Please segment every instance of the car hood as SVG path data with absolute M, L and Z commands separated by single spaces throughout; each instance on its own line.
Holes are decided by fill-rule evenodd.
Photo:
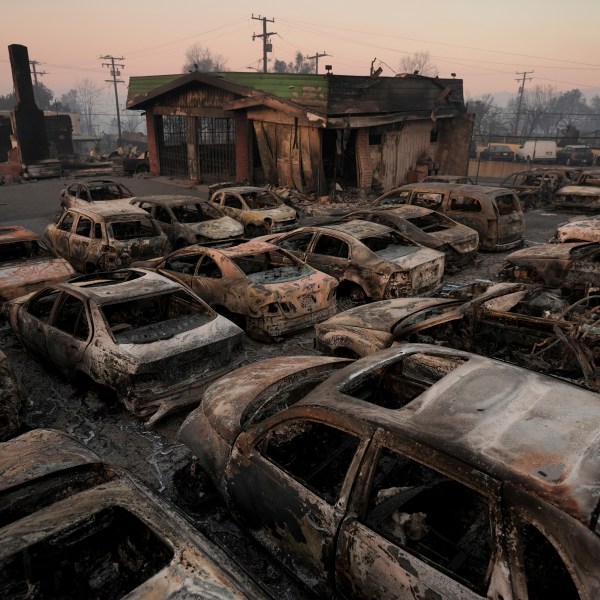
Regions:
M 193 444 L 197 438 L 196 424 L 198 420 L 195 416 L 196 411 L 202 411 L 219 435 L 231 446 L 248 421 L 257 410 L 263 408 L 272 400 L 280 402 L 289 388 L 300 379 L 311 378 L 323 378 L 332 371 L 349 363 L 348 359 L 343 359 L 319 356 L 303 356 L 268 359 L 242 367 L 221 378 L 211 385 L 205 393 L 198 409 L 190 414 L 181 427 L 179 437 L 182 442 Z
M 543 244 L 521 249 L 508 255 L 505 259 L 511 263 L 524 266 L 535 261 L 546 261 L 550 260 L 563 261 L 568 261 L 571 257 L 571 253 L 575 248 L 587 245 L 584 243 L 561 243 L 559 244 Z
M 586 196 L 595 197 L 600 195 L 600 187 L 590 186 L 586 186 L 571 185 L 560 188 L 554 195 L 571 195 Z
M 437 298 L 399 298 L 401 299 L 386 300 L 372 303 L 353 308 L 334 316 L 320 325 L 329 329 L 340 327 L 347 327 L 378 330 L 391 333 L 394 327 L 401 321 L 416 312 L 434 306 L 439 306 L 447 304 L 456 304 L 456 300 Z
M 182 224 L 182 226 L 195 234 L 211 239 L 218 240 L 242 236 L 244 232 L 244 228 L 239 222 L 227 215 L 217 219 L 195 223 Z

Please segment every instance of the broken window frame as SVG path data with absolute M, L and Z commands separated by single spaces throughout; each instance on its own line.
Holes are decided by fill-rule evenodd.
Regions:
M 355 514 L 360 522 L 366 527 L 374 531 L 366 521 L 366 513 L 381 448 L 387 448 L 472 490 L 486 499 L 489 505 L 490 540 L 490 554 L 484 591 L 478 590 L 463 579 L 445 570 L 434 563 L 428 563 L 448 577 L 484 596 L 490 584 L 494 567 L 506 553 L 503 543 L 505 538 L 502 508 L 502 484 L 487 474 L 427 446 L 413 439 L 408 435 L 387 431 L 379 428 L 375 433 L 363 461 L 361 471 L 357 479 L 349 510 L 350 514 Z M 403 547 L 408 552 L 415 555 L 413 550 Z M 377 531 L 377 535 L 384 536 Z

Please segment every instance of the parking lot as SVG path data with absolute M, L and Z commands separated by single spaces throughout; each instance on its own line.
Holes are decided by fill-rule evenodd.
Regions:
M 13 336 L 5 319 L 0 324 L 0 349 L 7 354 L 25 391 L 24 428 L 54 428 L 65 432 L 79 440 L 105 460 L 128 468 L 158 492 L 176 503 L 199 528 L 234 554 L 280 598 L 307 598 L 312 596 L 269 561 L 254 542 L 250 541 L 228 515 L 220 502 L 205 486 L 205 481 L 196 473 L 192 452 L 176 440 L 176 434 L 188 411 L 183 411 L 167 418 L 151 430 L 147 428 L 104 390 L 94 386 L 86 388 L 76 387 L 59 375 L 50 365 L 44 364 L 26 353 Z M 60 208 L 59 192 L 70 180 L 50 179 L 0 187 L 0 225 L 19 224 L 41 233 L 56 217 Z M 266 344 L 247 339 L 243 356 L 236 366 L 241 366 L 267 358 L 316 354 L 313 345 L 313 331 L 309 330 L 294 335 L 277 344 Z M 206 198 L 206 188 L 155 177 L 113 178 L 124 183 L 137 195 L 176 193 Z M 526 214 L 525 244 L 530 245 L 546 242 L 552 235 L 557 225 L 569 218 L 540 208 Z M 475 265 L 445 278 L 445 283 L 462 283 L 475 279 L 494 279 L 508 252 L 481 253 Z

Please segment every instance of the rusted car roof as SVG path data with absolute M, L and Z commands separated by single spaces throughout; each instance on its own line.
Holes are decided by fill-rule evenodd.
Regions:
M 95 204 L 93 206 L 85 207 L 77 206 L 67 209 L 73 212 L 77 212 L 88 215 L 98 215 L 103 217 L 109 221 L 112 216 L 119 218 L 125 216 L 143 216 L 147 218 L 149 217 L 148 212 L 140 208 L 129 203 L 129 199 L 123 199 L 119 200 L 116 200 L 109 203 Z
M 98 457 L 82 445 L 58 431 L 35 430 L 0 445 L 0 499 L 4 507 L 0 539 L 0 564 L 3 572 L 2 587 L 25 597 L 28 587 L 43 590 L 51 597 L 61 597 L 67 591 L 81 590 L 68 597 L 104 597 L 110 585 L 111 597 L 118 593 L 134 600 L 178 598 L 201 599 L 266 599 L 271 597 L 222 550 L 197 531 L 168 503 L 120 468 L 104 465 Z M 27 581 L 20 565 L 27 561 Z M 111 570 L 109 575 L 101 571 L 102 565 Z

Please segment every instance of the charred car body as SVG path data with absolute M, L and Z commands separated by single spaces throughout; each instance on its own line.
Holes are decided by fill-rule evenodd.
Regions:
M 122 201 L 88 208 L 73 208 L 63 211 L 55 223 L 47 226 L 45 234 L 55 252 L 67 260 L 79 271 L 85 273 L 114 270 L 128 266 L 134 261 L 158 257 L 164 255 L 170 248 L 167 236 L 147 212 L 140 208 Z
M 518 196 L 523 208 L 532 209 L 550 204 L 556 192 L 564 186 L 574 183 L 579 176 L 581 170 L 572 168 L 553 169 L 545 168 L 535 168 L 516 172 L 508 176 L 501 182 L 500 187 L 513 190 Z
M 600 170 L 596 169 L 594 170 L 586 170 L 581 173 L 575 183 L 561 188 L 554 194 L 553 205 L 556 208 L 575 211 L 596 211 L 600 210 Z
M 522 207 L 516 195 L 510 190 L 502 188 L 474 185 L 463 185 L 438 183 L 410 184 L 392 190 L 376 199 L 372 205 L 376 207 L 388 207 L 405 204 L 421 206 L 440 212 L 478 232 L 479 236 L 479 248 L 483 250 L 500 251 L 511 249 L 519 246 L 523 243 L 524 223 Z
M 248 186 L 227 186 L 215 190 L 210 196 L 210 202 L 216 206 L 223 213 L 237 220 L 244 226 L 245 234 L 250 237 L 289 230 L 298 226 L 298 217 L 296 211 L 291 207 L 286 205 L 276 193 L 267 188 Z M 219 186 L 211 186 L 210 191 Z
M 573 242 L 557 244 L 549 243 L 522 249 L 512 253 L 506 257 L 506 263 L 498 273 L 499 280 L 514 281 L 526 283 L 538 283 L 547 287 L 560 289 L 566 295 L 580 296 L 600 287 L 600 243 Z
M 66 600 L 90 598 L 143 600 L 177 598 L 200 600 L 208 598 L 233 600 L 269 598 L 248 575 L 219 548 L 194 529 L 175 508 L 122 469 L 105 464 L 87 448 L 58 431 L 34 430 L 0 445 L 0 513 L 2 520 L 0 531 L 0 591 L 3 598 L 60 598 Z
M 600 577 L 594 563 L 600 549 L 597 509 L 600 499 L 595 462 L 599 450 L 600 404 L 596 393 L 516 366 L 465 352 L 424 344 L 410 344 L 373 354 L 349 365 L 341 359 L 312 357 L 279 358 L 248 365 L 216 382 L 180 428 L 180 439 L 192 449 L 217 486 L 231 510 L 253 536 L 303 580 L 318 596 L 360 599 L 501 598 L 508 600 L 554 597 L 592 600 L 600 595 Z
M 443 253 L 419 245 L 386 226 L 356 219 L 348 222 L 318 227 L 302 227 L 291 233 L 266 237 L 267 240 L 293 253 L 311 266 L 336 278 L 340 283 L 339 294 L 351 297 L 354 301 L 361 302 L 371 299 L 381 299 L 425 294 L 441 289 L 445 258 Z
M 92 180 L 85 182 L 76 182 L 63 189 L 60 194 L 62 208 L 81 207 L 89 207 L 102 202 L 130 198 L 134 195 L 125 185 L 111 180 Z
M 384 225 L 392 228 L 408 238 L 428 248 L 432 248 L 445 254 L 445 264 L 446 268 L 456 269 L 473 262 L 479 246 L 479 237 L 477 231 L 458 222 L 437 211 L 418 206 L 405 205 L 382 210 L 357 211 L 349 214 L 347 220 L 360 219 Z
M 598 217 L 590 217 L 582 219 L 576 219 L 561 225 L 557 228 L 554 238 L 550 241 L 559 243 L 583 241 L 592 242 L 600 242 L 600 216 Z
M 279 247 L 265 242 L 256 240 L 229 247 L 209 247 L 193 246 L 177 251 L 158 261 L 150 261 L 141 264 L 180 281 L 189 287 L 210 305 L 242 326 L 251 337 L 267 341 L 311 326 L 333 315 L 336 310 L 336 279 L 315 269 Z
M 515 283 L 477 282 L 472 299 L 466 300 L 461 293 L 455 298 L 429 298 L 388 300 L 357 307 L 338 314 L 315 327 L 315 347 L 326 354 L 342 357 L 362 357 L 400 342 L 425 342 L 438 344 L 505 360 L 543 372 L 563 377 L 596 391 L 600 391 L 600 296 L 594 296 L 572 303 L 542 287 Z
M 65 374 L 83 376 L 116 391 L 118 397 L 131 412 L 152 424 L 169 412 L 198 401 L 198 389 L 229 370 L 242 346 L 243 332 L 237 326 L 218 314 L 184 286 L 160 275 L 139 268 L 120 271 L 83 276 L 44 289 L 37 293 L 10 301 L 5 307 L 14 334 L 27 349 L 49 360 Z
M 69 279 L 76 274 L 73 268 L 65 258 L 59 258 L 36 233 L 20 226 L 2 226 L 0 230 L 0 305 L 6 301 L 39 289 L 49 284 Z
M 156 195 L 154 196 L 138 196 L 129 201 L 134 205 L 146 210 L 157 222 L 161 228 L 167 235 L 173 248 L 177 249 L 193 244 L 239 237 L 244 234 L 244 227 L 236 220 L 223 214 L 207 201 L 193 196 L 171 195 Z

